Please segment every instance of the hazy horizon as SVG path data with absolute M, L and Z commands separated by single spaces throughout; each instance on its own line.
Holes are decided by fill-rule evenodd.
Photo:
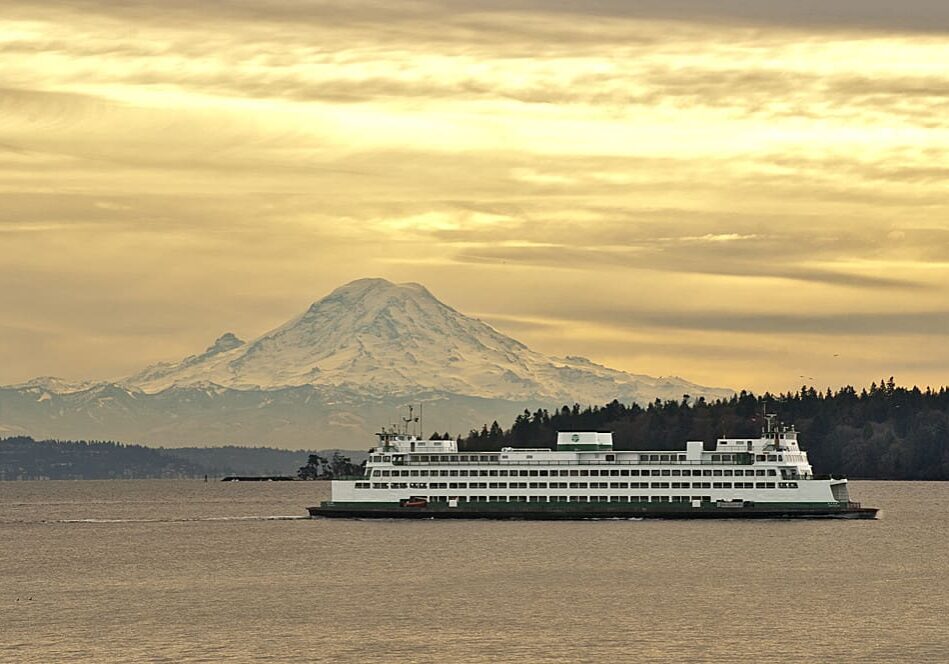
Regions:
M 224 0 L 207 3 L 10 0 L 0 20 L 0 332 L 0 386 L 50 374 L 69 380 L 111 380 L 151 364 L 200 352 L 226 331 L 248 340 L 266 332 L 349 280 L 371 276 L 422 283 L 439 299 L 546 354 L 577 355 L 632 373 L 675 375 L 705 385 L 778 392 L 801 386 L 866 385 L 892 374 L 900 384 L 945 386 L 949 376 L 949 7 L 933 1 L 802 3 L 603 1 L 590 3 L 472 0 L 349 3 Z

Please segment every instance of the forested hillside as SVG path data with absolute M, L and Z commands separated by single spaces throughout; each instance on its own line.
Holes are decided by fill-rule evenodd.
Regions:
M 308 456 L 316 452 L 303 450 L 288 450 L 260 447 L 223 446 L 215 447 L 161 448 L 164 453 L 187 460 L 202 467 L 212 476 L 223 475 L 296 475 L 300 467 L 307 463 Z M 344 454 L 358 464 L 368 455 L 364 452 L 343 451 Z M 329 458 L 339 450 L 325 450 L 318 453 Z
M 112 442 L 37 440 L 24 436 L 0 439 L 0 480 L 61 479 L 126 479 L 219 477 L 226 475 L 258 476 L 263 475 L 296 475 L 299 468 L 305 464 L 309 453 L 260 447 L 249 448 L 233 446 L 201 448 L 156 448 Z M 345 455 L 358 464 L 365 458 L 366 453 L 345 451 Z M 335 449 L 319 453 L 331 457 Z
M 136 479 L 196 477 L 205 473 L 203 468 L 184 459 L 164 454 L 160 451 L 142 446 L 100 441 L 36 441 L 27 436 L 0 439 L 0 480 L 33 479 Z
M 686 440 L 702 440 L 709 446 L 716 438 L 753 436 L 760 431 L 764 405 L 786 424 L 794 424 L 800 432 L 800 441 L 817 473 L 857 478 L 932 480 L 949 480 L 949 388 L 937 390 L 897 387 L 892 378 L 859 391 L 850 386 L 822 393 L 807 385 L 794 393 L 758 396 L 744 391 L 729 399 L 710 402 L 700 399 L 693 402 L 686 394 L 680 401 L 656 401 L 644 407 L 613 402 L 601 407 L 583 408 L 575 406 L 552 411 L 523 412 L 506 431 L 497 423 L 470 434 L 461 444 L 466 449 L 498 449 L 503 446 L 526 447 L 551 447 L 559 430 L 612 430 L 617 449 L 682 449 Z

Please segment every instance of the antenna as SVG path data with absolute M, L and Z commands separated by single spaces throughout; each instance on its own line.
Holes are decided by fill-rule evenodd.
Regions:
M 409 414 L 409 418 L 401 418 L 404 423 L 404 433 L 407 437 L 409 434 L 409 423 L 419 423 L 419 417 L 413 417 L 414 409 L 414 405 L 408 405 Z
M 419 434 L 420 439 L 424 439 L 424 429 L 422 417 L 423 409 L 423 405 L 421 401 L 419 404 L 419 419 L 418 417 L 419 425 Z
M 774 421 L 777 416 L 776 414 L 770 413 L 767 412 L 767 402 L 763 402 L 763 416 L 766 423 L 764 431 L 766 433 L 770 433 L 774 431 Z
M 763 406 L 763 414 L 766 421 L 766 425 L 763 433 L 763 437 L 767 437 L 770 440 L 772 433 L 774 438 L 774 450 L 781 450 L 781 437 L 780 426 L 775 426 L 775 420 L 778 415 L 767 412 L 767 402 Z

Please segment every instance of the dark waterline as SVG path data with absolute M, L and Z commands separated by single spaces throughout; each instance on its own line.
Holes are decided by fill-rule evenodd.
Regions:
M 449 662 L 700 661 L 755 662 L 949 662 L 949 582 L 949 485 L 942 483 L 853 482 L 855 499 L 883 509 L 878 521 L 651 522 L 645 521 L 559 522 L 491 522 L 306 520 L 306 507 L 326 498 L 326 483 L 207 483 L 192 481 L 0 482 L 0 662 L 258 661 Z

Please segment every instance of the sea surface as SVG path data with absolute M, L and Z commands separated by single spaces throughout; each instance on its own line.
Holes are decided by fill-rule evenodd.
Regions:
M 0 482 L 0 662 L 677 662 L 949 662 L 949 483 L 852 482 L 851 496 L 883 511 L 877 521 L 694 521 L 513 522 L 310 520 L 304 508 L 328 496 L 326 482 L 232 483 L 191 481 Z

